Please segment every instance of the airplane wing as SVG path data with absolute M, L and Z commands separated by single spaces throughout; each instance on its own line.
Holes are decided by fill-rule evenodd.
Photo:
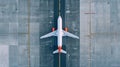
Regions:
M 40 37 L 40 39 L 47 38 L 47 37 L 56 36 L 57 31 L 52 31 L 54 32 L 51 32 L 47 34 Z
M 66 36 L 74 38 L 79 39 L 79 37 L 75 35 L 70 33 L 63 30 L 63 36 Z

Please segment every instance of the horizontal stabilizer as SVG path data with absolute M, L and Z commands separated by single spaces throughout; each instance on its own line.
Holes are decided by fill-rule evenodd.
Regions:
M 66 54 L 67 52 L 66 51 L 62 49 L 60 53 L 62 53 Z M 58 49 L 54 51 L 53 54 L 59 53 Z

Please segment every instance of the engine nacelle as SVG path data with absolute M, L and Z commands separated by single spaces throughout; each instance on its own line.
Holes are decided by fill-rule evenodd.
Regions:
M 56 30 L 55 29 L 53 26 L 52 31 L 52 32 Z
M 68 30 L 67 26 L 64 30 L 67 32 Z

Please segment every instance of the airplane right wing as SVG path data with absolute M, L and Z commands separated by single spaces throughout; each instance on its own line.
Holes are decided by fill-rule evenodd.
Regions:
M 58 30 L 54 31 L 42 36 L 39 38 L 41 39 L 53 36 L 56 36 L 57 32 L 57 31 Z
M 71 33 L 67 32 L 63 30 L 63 36 L 66 36 L 74 38 L 79 39 L 79 37 Z

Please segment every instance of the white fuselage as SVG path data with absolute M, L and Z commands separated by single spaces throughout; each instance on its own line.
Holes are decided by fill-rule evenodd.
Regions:
M 57 25 L 58 23 L 57 27 L 58 25 L 57 30 L 58 28 L 57 40 L 58 47 L 62 47 L 62 34 L 63 36 L 62 27 L 62 19 L 60 15 L 58 18 L 58 19 L 57 23 L 58 21 Z

